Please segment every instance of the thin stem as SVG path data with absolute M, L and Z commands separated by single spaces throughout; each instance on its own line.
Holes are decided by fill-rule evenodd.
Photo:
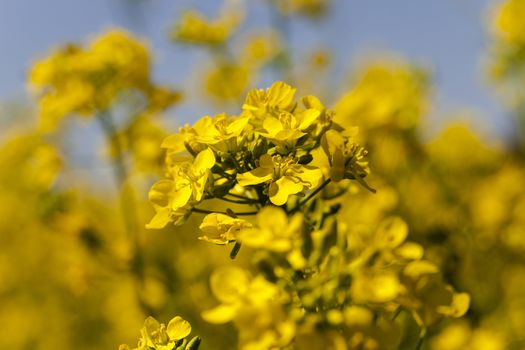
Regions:
M 139 226 L 136 220 L 138 211 L 137 210 L 133 192 L 128 186 L 125 186 L 129 175 L 127 167 L 125 163 L 124 154 L 124 150 L 120 141 L 117 136 L 117 129 L 114 124 L 111 115 L 108 111 L 101 111 L 95 115 L 101 126 L 108 143 L 115 148 L 115 155 L 112 162 L 113 168 L 113 172 L 117 188 L 120 193 L 120 203 L 126 230 L 135 242 L 135 247 L 138 247 L 137 236 L 138 228 Z
M 212 214 L 214 213 L 228 215 L 228 213 L 224 212 L 217 211 L 213 211 L 197 208 L 192 208 L 191 211 L 196 213 L 207 214 Z M 251 211 L 253 212 L 235 212 L 235 215 L 238 216 L 246 216 L 255 215 L 259 212 L 255 211 Z
M 243 204 L 252 205 L 259 203 L 257 201 L 249 200 L 239 200 L 231 199 L 223 197 L 219 197 L 218 199 L 228 202 L 239 204 Z
M 139 237 L 138 233 L 139 229 L 137 210 L 134 194 L 132 189 L 125 184 L 128 178 L 128 170 L 125 163 L 124 155 L 124 150 L 117 134 L 117 129 L 113 121 L 110 113 L 106 110 L 97 112 L 96 118 L 100 124 L 108 143 L 115 148 L 115 156 L 112 163 L 113 172 L 115 180 L 115 184 L 120 195 L 120 206 L 126 231 L 133 245 L 134 260 L 132 270 L 135 276 L 135 289 L 138 301 L 145 312 L 152 315 L 154 311 L 145 301 L 141 292 L 144 281 L 143 263 L 140 251 Z
M 328 185 L 331 181 L 331 179 L 327 179 L 315 190 L 309 194 L 306 198 L 299 202 L 296 206 L 291 212 L 291 213 L 295 213 L 297 211 L 305 204 L 311 199 L 315 196 Z
M 97 112 L 96 116 L 99 123 L 107 140 L 115 149 L 116 156 L 114 157 L 113 167 L 115 179 L 118 186 L 121 186 L 125 181 L 127 177 L 127 171 L 123 157 L 123 151 L 122 146 L 119 140 L 117 138 L 114 143 L 111 139 L 117 135 L 117 131 L 112 121 L 110 114 L 106 111 L 102 111 L 98 113 Z
M 426 328 L 422 328 L 419 337 L 418 342 L 416 344 L 415 350 L 419 350 L 421 349 L 426 336 Z
M 231 193 L 226 194 L 228 195 L 236 198 L 247 200 L 254 201 L 258 201 L 252 198 L 244 197 L 244 196 Z

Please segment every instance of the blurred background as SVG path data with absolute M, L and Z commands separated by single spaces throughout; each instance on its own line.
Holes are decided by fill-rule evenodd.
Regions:
M 143 228 L 154 213 L 147 201 L 147 189 L 162 173 L 161 139 L 181 126 L 220 112 L 239 113 L 247 89 L 268 87 L 274 80 L 285 80 L 298 87 L 300 95 L 315 94 L 336 111 L 342 123 L 359 126 L 369 151 L 376 196 L 357 191 L 347 212 L 369 224 L 388 214 L 401 215 L 411 227 L 410 238 L 424 245 L 429 259 L 439 263 L 449 284 L 472 295 L 472 306 L 466 318 L 439 326 L 424 345 L 430 349 L 525 349 L 525 293 L 520 286 L 525 276 L 525 213 L 524 114 L 525 0 L 357 1 L 333 0 L 288 1 L 242 0 L 223 1 L 111 0 L 75 1 L 61 0 L 4 1 L 0 6 L 0 210 L 0 322 L 0 349 L 116 349 L 121 342 L 133 343 L 147 314 L 166 321 L 175 314 L 183 315 L 206 340 L 204 349 L 235 349 L 235 334 L 231 327 L 214 327 L 201 320 L 200 312 L 214 305 L 207 282 L 211 270 L 229 262 L 227 251 L 196 240 L 196 222 L 155 232 Z M 123 75 L 111 75 L 105 101 L 85 99 L 67 108 L 59 92 L 72 90 L 54 77 L 73 73 L 77 50 L 104 52 L 109 58 L 119 50 L 131 52 Z M 97 108 L 112 111 L 114 124 L 108 125 L 95 116 Z M 64 112 L 46 109 L 43 96 L 52 95 Z M 188 12 L 212 26 L 211 35 L 198 20 L 189 18 Z M 239 264 L 247 264 L 249 257 L 240 253 Z

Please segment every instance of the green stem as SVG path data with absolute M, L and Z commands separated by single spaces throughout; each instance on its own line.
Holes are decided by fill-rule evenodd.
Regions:
M 421 349 L 426 336 L 426 332 L 427 332 L 426 328 L 422 328 L 419 337 L 418 342 L 416 344 L 415 350 L 419 350 Z
M 124 150 L 118 137 L 116 128 L 110 113 L 106 110 L 97 113 L 96 117 L 109 144 L 113 146 L 116 153 L 112 163 L 113 172 L 117 189 L 120 195 L 120 206 L 126 231 L 133 245 L 134 260 L 132 270 L 135 276 L 135 288 L 138 301 L 144 312 L 150 315 L 154 315 L 154 311 L 149 307 L 143 298 L 141 292 L 144 281 L 144 276 L 143 263 L 140 251 L 139 236 L 139 225 L 137 221 L 138 213 L 133 191 L 126 183 L 128 179 L 128 171 L 123 154 Z
M 257 201 L 249 200 L 239 200 L 231 199 L 223 197 L 221 197 L 217 199 L 219 199 L 227 202 L 239 204 L 253 205 L 258 203 Z
M 214 213 L 228 215 L 228 213 L 227 212 L 213 211 L 202 209 L 196 208 L 192 208 L 191 211 L 196 213 L 207 214 L 212 214 Z M 255 211 L 251 212 L 235 212 L 234 214 L 237 216 L 246 216 L 255 215 L 259 212 L 258 211 Z

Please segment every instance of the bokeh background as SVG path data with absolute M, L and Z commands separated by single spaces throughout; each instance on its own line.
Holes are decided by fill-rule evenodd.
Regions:
M 160 146 L 163 137 L 185 123 L 224 111 L 238 114 L 246 89 L 269 86 L 275 80 L 285 79 L 297 85 L 302 94 L 317 94 L 349 124 L 360 126 L 368 148 L 377 196 L 357 190 L 347 212 L 363 222 L 374 222 L 388 213 L 402 216 L 412 229 L 410 238 L 425 246 L 429 259 L 439 264 L 448 283 L 472 295 L 472 306 L 465 319 L 440 325 L 428 338 L 427 349 L 525 349 L 525 294 L 521 288 L 525 270 L 525 180 L 522 83 L 518 79 L 524 67 L 521 15 L 525 13 L 524 1 L 506 1 L 515 5 L 503 15 L 512 19 L 498 20 L 503 1 L 461 0 L 420 1 L 416 0 L 327 1 L 325 10 L 318 15 L 282 14 L 266 1 L 70 0 L 20 0 L 0 3 L 0 210 L 0 349 L 116 349 L 121 342 L 133 343 L 145 317 L 150 314 L 165 321 L 177 313 L 185 316 L 206 341 L 205 349 L 234 349 L 236 336 L 233 327 L 217 327 L 204 323 L 199 313 L 214 305 L 207 282 L 212 269 L 230 263 L 227 250 L 196 240 L 196 222 L 193 218 L 183 227 L 154 231 L 142 229 L 154 213 L 147 201 L 148 187 L 162 174 Z M 110 136 L 93 118 L 68 118 L 52 134 L 38 129 L 39 99 L 29 81 L 33 65 L 66 43 L 86 44 L 113 28 L 121 28 L 147 43 L 152 56 L 151 80 L 181 93 L 182 98 L 162 108 L 154 124 L 129 125 L 119 119 L 117 126 L 127 130 Z M 172 39 L 173 27 L 189 8 L 215 19 L 225 9 L 239 9 L 243 19 L 227 42 L 235 57 L 254 33 L 276 32 L 279 39 L 269 45 L 286 49 L 252 71 L 238 90 L 225 98 L 206 82 L 210 69 L 221 64 L 216 52 Z M 128 169 L 124 178 L 114 175 L 116 159 L 122 159 Z M 248 264 L 249 256 L 239 254 L 238 264 Z M 125 111 L 126 101 L 118 101 L 115 110 Z

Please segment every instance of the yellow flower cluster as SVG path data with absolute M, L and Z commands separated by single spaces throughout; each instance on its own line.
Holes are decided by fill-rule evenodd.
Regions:
M 525 13 L 525 2 L 522 0 L 509 0 L 502 3 L 495 14 L 493 26 L 495 34 L 500 38 L 512 44 L 525 45 L 525 24 L 523 20 Z
M 176 24 L 172 31 L 172 37 L 178 41 L 191 44 L 206 45 L 219 45 L 224 43 L 233 33 L 237 27 L 241 19 L 241 15 L 234 13 L 227 13 L 221 17 L 214 21 L 208 21 L 201 13 L 194 11 L 186 11 L 182 17 L 179 23 Z
M 460 318 L 469 308 L 470 298 L 466 293 L 457 293 L 443 281 L 438 265 L 424 258 L 424 248 L 418 244 L 406 241 L 409 228 L 399 217 L 384 217 L 378 225 L 358 225 L 339 213 L 344 203 L 337 198 L 349 191 L 353 182 L 373 191 L 363 179 L 369 174 L 366 150 L 355 142 L 356 128 L 345 129 L 334 121 L 334 112 L 329 110 L 313 95 L 296 101 L 294 88 L 279 81 L 266 90 L 253 90 L 248 93 L 239 116 L 218 115 L 204 117 L 192 126 L 187 125 L 165 139 L 167 177 L 154 184 L 148 195 L 157 213 L 147 227 L 162 228 L 171 222 L 179 226 L 193 212 L 209 214 L 201 222 L 202 240 L 219 245 L 235 244 L 230 256 L 235 258 L 241 246 L 253 251 L 257 273 L 250 273 L 238 267 L 223 268 L 211 276 L 211 290 L 222 304 L 202 314 L 211 324 L 233 322 L 239 330 L 239 349 L 270 349 L 294 346 L 300 349 L 397 349 L 402 339 L 403 322 L 409 319 L 419 326 L 422 340 L 428 329 L 445 317 Z M 220 199 L 233 205 L 225 211 L 205 210 L 200 204 L 207 199 Z M 238 211 L 240 206 L 249 206 L 253 211 Z
M 495 7 L 492 17 L 492 31 L 493 39 L 490 46 L 489 75 L 497 87 L 502 98 L 505 103 L 509 104 L 511 108 L 519 108 L 525 96 L 525 89 L 522 83 L 525 73 L 523 68 L 525 61 L 525 57 L 523 53 L 525 49 L 525 24 L 523 20 L 525 13 L 525 1 L 521 0 L 504 0 Z M 520 119 L 519 124 L 521 136 L 525 134 L 525 128 L 523 118 Z
M 349 123 L 367 129 L 378 128 L 394 124 L 402 129 L 409 129 L 418 125 L 420 116 L 427 110 L 427 102 L 425 98 L 425 88 L 426 80 L 424 72 L 404 64 L 393 61 L 386 64 L 379 63 L 369 64 L 359 72 L 353 88 L 338 101 L 335 108 L 337 115 L 338 121 L 344 124 Z M 378 94 L 382 98 L 377 98 Z
M 86 49 L 74 44 L 65 45 L 43 60 L 36 62 L 30 73 L 30 83 L 35 89 L 39 97 L 39 103 L 41 127 L 45 130 L 53 130 L 61 119 L 69 114 L 77 114 L 83 116 L 89 116 L 107 110 L 115 100 L 119 94 L 125 91 L 138 91 L 145 95 L 149 102 L 148 107 L 149 112 L 157 112 L 167 107 L 179 99 L 179 94 L 166 88 L 155 86 L 150 79 L 150 56 L 146 45 L 121 30 L 112 30 L 92 41 Z
M 141 330 L 141 337 L 135 350 L 198 350 L 201 341 L 199 337 L 195 337 L 189 341 L 185 338 L 191 333 L 191 328 L 190 324 L 179 316 L 176 316 L 170 320 L 167 326 L 158 322 L 154 317 L 149 317 L 145 320 L 143 328 Z M 119 347 L 119 350 L 132 350 L 128 345 L 124 344 Z
M 239 116 L 218 115 L 214 117 L 205 116 L 193 126 L 184 126 L 178 133 L 165 139 L 163 146 L 167 151 L 167 178 L 159 181 L 152 188 L 149 195 L 157 213 L 149 224 L 148 228 L 161 228 L 170 222 L 181 224 L 192 211 L 201 211 L 195 207 L 205 199 L 218 198 L 248 204 L 256 208 L 270 204 L 281 206 L 294 211 L 300 210 L 303 203 L 299 199 L 310 191 L 317 191 L 324 181 L 340 181 L 344 179 L 355 179 L 364 184 L 363 178 L 368 174 L 368 166 L 365 158 L 366 152 L 352 141 L 342 127 L 333 122 L 332 113 L 325 108 L 317 98 L 310 96 L 303 97 L 299 105 L 295 100 L 295 89 L 279 81 L 266 90 L 253 90 L 248 95 Z M 310 164 L 323 157 L 331 160 L 326 179 L 321 168 Z M 324 149 L 325 153 L 315 151 Z
M 277 8 L 282 14 L 286 15 L 290 15 L 297 14 L 315 18 L 321 16 L 326 12 L 330 2 L 329 0 L 294 0 L 286 1 L 274 0 L 270 0 Z
M 402 337 L 400 321 L 395 318 L 403 312 L 411 316 L 424 332 L 444 317 L 462 317 L 469 307 L 469 295 L 456 292 L 442 281 L 438 266 L 423 259 L 424 249 L 418 244 L 405 241 L 409 231 L 404 221 L 397 217 L 385 218 L 374 231 L 344 221 L 343 217 L 311 212 L 308 217 L 297 213 L 288 218 L 283 209 L 265 206 L 259 213 L 255 223 L 233 218 L 225 226 L 217 225 L 216 229 L 231 233 L 235 223 L 235 238 L 258 251 L 257 262 L 262 274 L 252 277 L 240 268 L 231 268 L 218 271 L 211 278 L 211 289 L 221 304 L 203 314 L 204 318 L 213 323 L 234 322 L 240 333 L 240 349 L 261 349 L 282 348 L 293 343 L 298 349 L 397 349 Z M 205 219 L 205 228 L 209 228 L 210 220 Z M 324 216 L 326 225 L 318 223 Z

